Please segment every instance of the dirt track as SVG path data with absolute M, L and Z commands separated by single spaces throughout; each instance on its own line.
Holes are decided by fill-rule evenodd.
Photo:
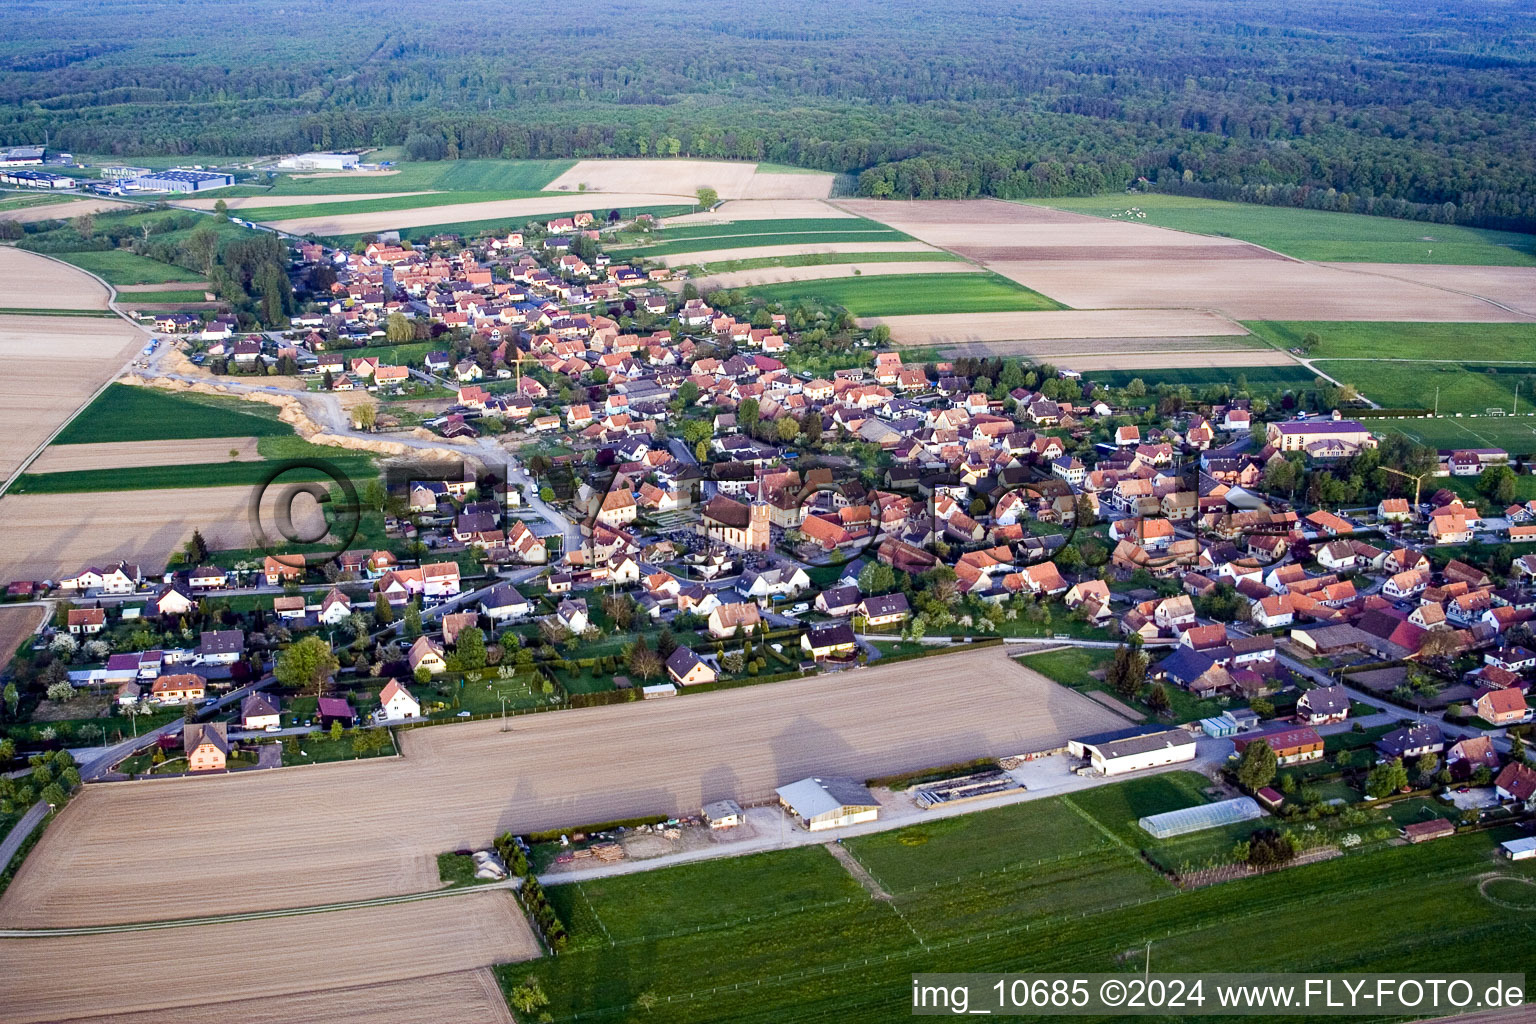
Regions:
M 142 467 L 260 460 L 256 438 L 231 437 L 164 441 L 123 442 L 105 442 L 94 444 L 50 445 L 29 468 L 29 472 L 46 473 L 129 467 Z M 231 450 L 238 452 L 237 458 L 230 459 Z
M 3 671 L 24 639 L 32 634 L 44 616 L 46 609 L 41 606 L 13 606 L 0 608 L 0 671 Z
M 256 1020 L 327 1021 L 356 1018 L 371 1002 L 372 985 L 427 979 L 540 955 L 536 941 L 511 892 L 493 891 L 438 900 L 282 918 L 138 932 L 52 938 L 0 939 L 0 977 L 6 978 L 3 1018 L 8 1024 L 100 1017 L 105 1014 L 162 1012 L 157 1020 L 244 1021 L 252 1019 L 211 1003 L 279 997 L 279 1003 Z M 390 994 L 397 1005 L 416 1014 L 371 1020 L 438 1020 L 432 999 L 443 993 L 464 1020 L 469 1009 L 488 1000 L 474 977 L 402 985 Z M 371 994 L 347 999 L 330 990 L 368 986 Z M 455 999 L 447 989 L 462 979 L 468 991 Z M 267 880 L 253 873 L 246 883 L 260 889 Z M 183 887 L 195 888 L 195 879 L 187 878 Z
M 1075 309 L 1071 310 L 998 313 L 914 315 L 859 319 L 863 327 L 884 323 L 891 328 L 893 342 L 900 345 L 962 344 L 976 342 L 1038 341 L 1079 338 L 1088 339 L 1226 338 L 1247 336 L 1246 328 L 1216 314 L 1201 311 L 1149 309 L 1117 310 Z M 1134 344 L 1146 348 L 1146 340 L 1136 340 Z M 1080 346 L 1085 351 L 1094 351 L 1093 346 Z
M 9 494 L 0 499 L 0 522 L 5 523 L 7 543 L 0 552 L 0 580 L 60 578 L 89 565 L 102 565 L 121 559 L 139 563 L 147 573 L 163 569 L 170 554 L 179 549 L 197 528 L 212 549 L 248 548 L 256 545 L 250 521 L 250 504 L 255 488 L 246 486 L 221 487 L 54 494 Z M 317 531 L 320 512 L 309 498 L 301 498 L 294 503 L 296 525 L 303 531 Z M 264 508 L 263 523 L 274 524 L 270 500 Z
M 645 813 L 692 812 L 705 801 L 725 797 L 748 801 L 768 796 L 774 787 L 816 771 L 865 777 L 978 757 L 1053 748 L 1068 737 L 1123 725 L 1117 715 L 1009 660 L 1001 649 L 985 649 L 844 674 L 627 705 L 513 718 L 508 734 L 495 721 L 413 730 L 402 735 L 405 758 L 201 779 L 152 781 L 88 787 L 53 823 L 0 902 L 0 923 L 19 927 L 112 922 L 297 906 L 431 889 L 437 885 L 435 853 L 486 840 L 496 832 L 572 825 Z M 197 885 L 125 886 L 122 865 L 157 862 L 198 865 Z
M 928 261 L 860 263 L 854 262 L 723 272 L 691 280 L 702 291 L 715 288 L 734 289 L 756 285 L 860 276 L 877 276 L 899 274 L 978 273 L 979 269 L 972 263 L 952 261 Z
M 83 271 L 45 257 L 9 246 L 0 246 L 0 308 L 23 309 L 70 309 L 103 310 L 107 308 L 108 293 L 102 285 Z M 18 212 L 34 210 L 39 207 L 30 207 Z

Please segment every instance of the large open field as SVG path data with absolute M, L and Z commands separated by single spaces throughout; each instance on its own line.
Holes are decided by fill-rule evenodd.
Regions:
M 33 633 L 47 612 L 46 606 L 25 606 L 0 607 L 0 671 L 4 671 L 21 642 Z
M 790 265 L 776 266 L 772 260 L 764 260 L 765 267 L 731 270 L 710 273 L 690 279 L 701 293 L 714 289 L 735 289 L 787 283 L 893 275 L 977 273 L 977 267 L 957 259 L 928 260 L 923 254 L 877 253 L 874 261 L 854 255 L 788 257 L 783 262 Z M 933 253 L 937 256 L 948 256 L 943 253 Z
M 1044 207 L 994 201 L 946 201 L 896 203 L 862 200 L 839 203 L 851 212 L 883 222 L 914 237 L 951 250 L 1075 309 L 1168 308 L 1218 311 L 1236 319 L 1286 319 L 1521 323 L 1533 318 L 1517 310 L 1526 297 L 1515 281 L 1507 281 L 1484 297 L 1457 288 L 1376 273 L 1349 265 L 1303 263 L 1238 240 L 1190 234 L 1136 221 L 1107 220 Z
M 1336 264 L 1339 268 L 1481 296 L 1536 317 L 1536 266 L 1423 266 L 1364 263 L 1360 264 Z
M 233 438 L 291 435 L 292 429 L 278 420 L 275 408 L 261 404 L 189 394 L 174 394 L 150 387 L 113 384 L 61 433 L 55 443 L 59 445 L 97 445 L 105 441 L 130 442 Z
M 97 275 L 114 286 L 124 286 L 189 282 L 200 282 L 202 276 L 190 270 L 144 257 L 125 250 L 76 252 L 60 254 L 59 258 Z
M 751 289 L 754 295 L 787 308 L 806 301 L 841 306 L 856 316 L 871 317 L 1055 310 L 1061 307 L 1052 300 L 995 274 L 977 273 L 902 274 L 862 276 L 767 285 Z
M 1244 325 L 1265 340 L 1281 348 L 1298 347 L 1307 333 L 1317 333 L 1321 343 L 1308 357 L 1316 359 L 1386 359 L 1528 363 L 1536 366 L 1536 324 L 1432 323 L 1286 321 L 1251 321 Z
M 910 241 L 909 236 L 869 219 L 844 217 L 840 218 L 802 218 L 743 221 L 678 226 L 665 229 L 654 241 L 637 246 L 613 248 L 611 252 L 617 258 L 643 257 L 647 259 L 720 250 L 772 248 L 777 246 L 851 242 Z
M 195 529 L 201 531 L 211 549 L 248 549 L 258 545 L 252 530 L 250 507 L 255 487 L 247 486 L 206 486 L 83 493 L 8 494 L 0 499 L 0 520 L 6 524 L 8 541 L 0 555 L 0 579 L 55 579 L 93 564 L 104 564 L 121 559 L 141 563 L 147 572 L 163 568 L 169 556 L 183 545 Z M 295 502 L 295 520 L 300 530 L 312 533 L 323 523 L 318 507 L 307 497 Z M 275 496 L 270 496 L 262 522 L 272 525 Z
M 1316 375 L 1303 366 L 1297 364 L 1263 365 L 1250 362 L 1246 365 L 1238 364 L 1216 367 L 1167 367 L 1144 370 L 1129 368 L 1094 370 L 1084 375 L 1109 387 L 1122 388 L 1138 377 L 1150 388 L 1164 383 L 1173 386 L 1190 386 L 1197 394 L 1205 387 L 1219 384 L 1234 385 L 1246 380 L 1249 390 L 1256 394 L 1289 389 L 1303 389 L 1313 386 Z
M 665 998 L 655 1013 L 669 1022 L 887 1021 L 910 1012 L 911 974 L 920 971 L 1134 971 L 1148 942 L 1158 971 L 1472 970 L 1487 962 L 1483 944 L 1511 934 L 1511 922 L 1478 894 L 1478 880 L 1494 867 L 1495 842 L 1507 833 L 1467 835 L 1425 846 L 1401 846 L 1182 893 L 1139 859 L 1136 816 L 1200 801 L 1198 776 L 1176 773 L 849 840 L 844 845 L 888 896 L 875 899 L 821 849 L 802 849 L 552 888 L 549 893 L 571 927 L 573 949 L 557 958 L 498 970 L 507 984 L 538 976 L 557 1020 L 577 1012 L 619 1021 L 642 1013 L 646 991 Z M 1509 960 L 1524 963 L 1536 950 L 1531 932 L 1515 928 Z M 1499 872 L 1533 878 L 1531 867 L 1499 865 Z
M 349 997 L 331 990 L 422 979 L 536 957 L 540 949 L 511 893 L 495 891 L 397 905 L 144 932 L 0 940 L 0 969 L 6 978 L 5 1020 L 14 1024 L 160 1012 L 160 1017 L 212 1022 L 249 1019 L 215 1004 L 278 997 L 288 1012 L 274 1020 L 330 1020 L 335 1006 L 343 1019 L 355 1011 L 343 1005 Z M 172 970 L 145 970 L 146 950 L 177 966 Z M 397 994 L 421 1001 L 440 985 L 423 985 Z M 461 976 L 472 1001 L 477 990 L 472 979 Z M 462 1011 L 467 1003 L 462 995 L 448 1000 Z M 415 1012 L 424 1013 L 431 1002 L 417 1002 Z
M 1172 195 L 1120 193 L 1095 197 L 1029 200 L 1031 204 L 1132 223 L 1164 227 L 1199 234 L 1242 239 L 1304 260 L 1402 264 L 1493 265 L 1536 267 L 1536 237 L 1514 233 L 1369 216 L 1285 207 L 1273 207 Z
M 786 238 L 799 237 L 799 241 L 770 244 L 754 244 L 739 248 L 728 239 L 719 239 L 727 247 L 704 250 L 692 250 L 654 257 L 647 251 L 635 250 L 631 255 L 653 258 L 668 267 L 707 265 L 745 257 L 757 260 L 773 260 L 814 255 L 838 255 L 881 254 L 923 254 L 927 257 L 942 258 L 943 252 L 923 242 L 895 240 L 832 241 L 812 235 L 784 235 L 768 237 Z
M 86 275 L 71 272 L 69 268 L 45 257 L 7 246 L 0 248 L 0 308 L 29 308 L 99 310 L 106 309 L 108 295 L 101 285 Z
M 253 436 L 151 441 L 114 441 L 74 444 L 56 444 L 49 446 L 29 468 L 29 473 L 44 474 L 96 470 L 112 470 L 124 467 L 155 467 L 220 462 L 254 462 L 261 458 L 257 447 L 258 439 Z
M 506 190 L 489 192 L 443 192 L 323 197 L 317 197 L 307 202 L 297 197 L 281 198 L 269 205 L 246 204 L 239 211 L 240 218 L 260 222 L 284 219 L 310 219 L 342 214 L 381 213 L 536 198 L 549 194 L 537 191 Z
M 1233 339 L 1250 337 L 1245 327 L 1210 312 L 1150 309 L 1146 310 L 1058 310 L 1024 314 L 1010 313 L 938 314 L 934 315 L 869 318 L 862 326 L 884 323 L 891 328 L 892 340 L 899 345 L 949 345 L 976 342 L 1028 341 L 1083 338 L 1125 339 L 1224 338 L 1228 347 L 1233 347 Z
M 533 219 L 585 211 L 605 214 L 612 208 L 667 206 L 677 204 L 678 197 L 654 193 L 627 192 L 596 195 L 549 195 L 543 197 L 460 203 L 451 194 L 443 196 L 444 203 L 404 210 L 363 213 L 342 212 L 310 217 L 294 217 L 294 208 L 278 209 L 279 216 L 266 222 L 280 230 L 298 235 L 336 236 L 472 222 L 505 220 L 520 223 Z
M 816 771 L 864 777 L 978 757 L 1053 748 L 1067 737 L 1116 727 L 1120 717 L 1010 661 L 1001 649 L 987 649 L 819 679 L 784 682 L 652 702 L 517 718 L 506 734 L 495 721 L 409 731 L 402 736 L 403 759 L 339 763 L 310 770 L 88 787 L 53 824 L 0 902 L 0 921 L 10 926 L 116 921 L 301 905 L 430 889 L 438 883 L 434 855 L 509 829 L 538 829 L 652 813 L 691 811 L 711 798 L 762 799 L 776 786 Z M 120 865 L 155 857 L 201 866 L 197 886 L 124 887 Z
M 682 159 L 640 160 L 581 160 L 547 186 L 553 190 L 614 192 L 643 191 L 693 197 L 700 187 L 713 188 L 722 199 L 825 199 L 830 193 L 835 177 L 829 173 L 795 171 L 787 174 L 763 169 L 752 163 Z

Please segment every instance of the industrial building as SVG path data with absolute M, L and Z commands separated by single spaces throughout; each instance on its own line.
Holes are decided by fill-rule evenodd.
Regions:
M 1069 755 L 1088 761 L 1084 768 L 1110 777 L 1138 770 L 1194 760 L 1196 756 L 1196 740 L 1191 733 L 1181 728 L 1167 728 L 1159 726 L 1140 726 L 1068 741 Z
M 792 813 L 809 832 L 877 820 L 880 805 L 865 786 L 850 778 L 822 778 L 810 777 L 776 789 L 781 805 Z
M 277 165 L 280 169 L 306 171 L 341 171 L 356 170 L 359 165 L 359 158 L 356 154 L 319 152 L 311 152 L 283 158 Z
M 151 169 L 147 168 L 124 165 L 105 165 L 100 168 L 100 175 L 104 180 L 121 181 L 135 179 L 152 173 Z
M 41 165 L 44 161 L 45 149 L 41 146 L 19 146 L 9 148 L 0 154 L 0 167 L 12 167 Z
M 42 171 L 26 170 L 7 170 L 0 173 L 0 183 L 26 187 L 50 189 L 72 189 L 77 186 L 76 178 Z
M 171 192 L 195 192 L 229 186 L 235 183 L 231 174 L 193 170 L 176 169 L 151 172 L 132 179 L 126 183 L 129 187 L 141 190 Z

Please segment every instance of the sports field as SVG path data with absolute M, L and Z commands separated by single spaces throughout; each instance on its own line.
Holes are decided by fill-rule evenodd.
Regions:
M 1536 456 L 1536 419 L 1523 413 L 1517 417 L 1442 417 L 1435 419 L 1387 419 L 1370 421 L 1372 431 L 1392 431 L 1403 435 L 1418 443 L 1441 450 L 1479 447 L 1504 448 L 1514 456 Z
M 1536 266 L 1536 236 L 1381 217 L 1283 207 L 1274 207 L 1170 195 L 1128 195 L 1124 193 L 1083 198 L 1037 199 L 1028 203 L 1094 216 L 1209 235 L 1242 239 L 1300 259 L 1317 261 L 1434 264 Z
M 978 272 L 851 277 L 777 284 L 751 288 L 752 294 L 787 307 L 807 302 L 839 306 L 860 317 L 1059 310 L 1064 307 L 1050 299 L 993 273 Z
M 206 397 L 172 394 L 152 388 L 114 383 L 59 434 L 54 444 L 91 444 L 104 441 L 150 441 L 200 438 L 286 436 L 293 430 L 277 419 L 276 410 L 265 405 Z
M 885 1021 L 909 1013 L 911 974 L 918 971 L 1135 971 L 1148 941 L 1157 970 L 1473 970 L 1486 963 L 1486 943 L 1510 936 L 1501 952 L 1520 964 L 1536 954 L 1536 934 L 1512 926 L 1477 890 L 1478 879 L 1491 868 L 1493 848 L 1513 830 L 1385 849 L 1181 893 L 1138 858 L 1135 817 L 1199 801 L 1198 777 L 1177 773 L 1160 785 L 1121 784 L 851 840 L 845 844 L 885 895 L 871 894 L 819 847 L 549 888 L 577 947 L 555 959 L 498 969 L 505 986 L 539 977 L 557 1020 L 578 1012 L 618 1020 L 640 1015 L 653 998 L 667 1021 Z M 1536 867 L 1498 865 L 1500 873 L 1536 878 Z

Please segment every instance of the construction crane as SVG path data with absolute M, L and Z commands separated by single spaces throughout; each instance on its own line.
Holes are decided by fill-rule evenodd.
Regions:
M 1422 481 L 1425 477 L 1433 475 L 1433 470 L 1418 475 L 1414 475 L 1386 466 L 1377 467 L 1386 472 L 1411 480 L 1415 483 L 1415 489 L 1411 514 L 1412 518 L 1416 521 L 1420 518 L 1420 497 Z

